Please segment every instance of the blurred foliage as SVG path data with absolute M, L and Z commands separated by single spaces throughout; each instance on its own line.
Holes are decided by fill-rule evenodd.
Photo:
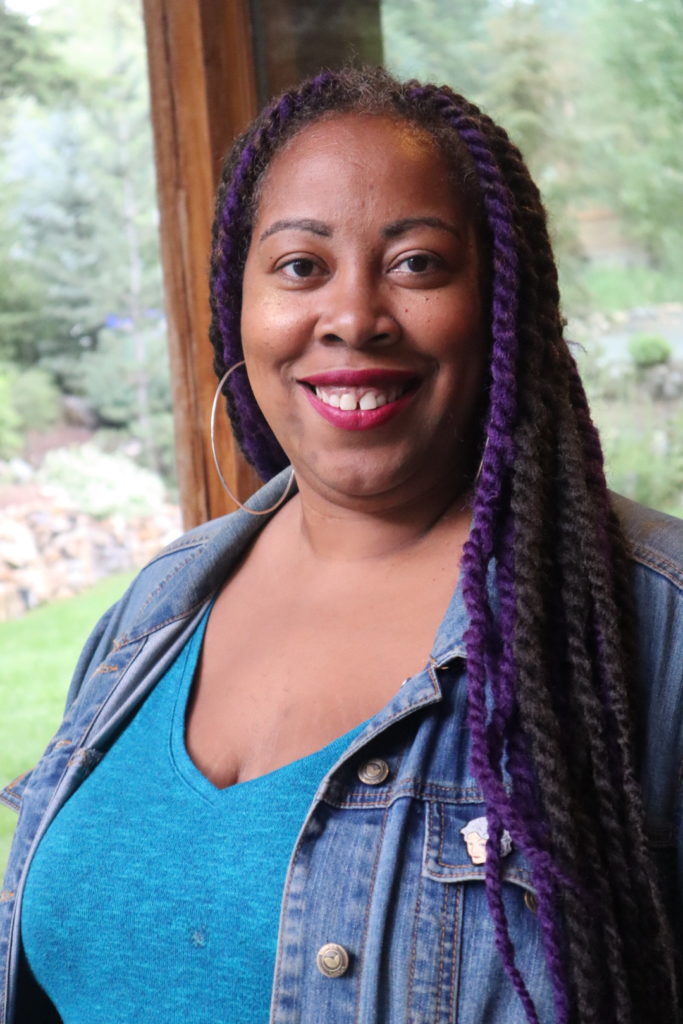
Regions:
M 635 335 L 629 341 L 629 353 L 635 365 L 640 368 L 645 368 L 659 365 L 668 362 L 672 355 L 671 345 L 662 336 L 652 335 Z
M 12 387 L 12 373 L 0 368 L 0 459 L 8 459 L 19 451 L 21 445 L 20 418 L 11 401 Z
M 629 334 L 632 309 L 667 302 L 682 302 L 680 267 L 683 261 L 683 150 L 679 133 L 683 106 L 683 6 L 679 0 L 480 0 L 384 0 L 382 7 L 385 57 L 388 67 L 400 76 L 446 83 L 481 107 L 505 128 L 521 150 L 542 193 L 559 268 L 565 314 L 572 319 L 572 329 L 590 349 L 578 359 L 603 437 L 611 486 L 636 499 L 683 515 L 683 422 L 676 401 L 657 400 L 642 361 L 664 356 L 664 346 L 638 340 L 631 360 L 624 362 L 595 349 L 595 333 Z M 581 213 L 600 212 L 590 250 L 580 227 Z M 605 223 L 612 238 L 600 237 Z
M 644 246 L 652 263 L 664 270 L 679 267 L 683 256 L 683 149 L 680 136 L 681 114 L 683 110 L 683 4 L 678 0 L 575 0 L 584 11 L 583 22 L 586 45 L 582 52 L 588 88 L 583 92 L 580 111 L 588 129 L 586 136 L 591 192 L 598 194 L 619 214 L 627 232 Z
M 638 364 L 643 355 L 637 344 L 624 360 L 606 360 L 599 346 L 589 351 L 577 350 L 576 355 L 595 421 L 599 425 L 609 486 L 614 490 L 646 505 L 683 517 L 683 361 L 672 359 L 669 364 Z M 671 355 L 669 347 L 662 339 L 635 335 L 643 342 L 645 351 L 654 339 L 659 357 Z M 664 377 L 673 388 L 667 397 L 658 386 L 658 370 L 665 370 Z
M 84 397 L 96 423 L 117 427 L 123 440 L 136 435 L 141 460 L 173 478 L 173 460 L 168 457 L 171 401 L 165 341 L 147 78 L 141 11 L 137 0 L 103 0 L 95 6 L 80 0 L 69 4 L 55 4 L 31 21 L 0 6 L 0 46 L 5 36 L 12 44 L 0 59 L 0 73 L 6 86 L 0 98 L 0 117 L 7 126 L 0 143 L 0 360 L 20 368 L 41 367 L 62 392 Z M 157 442 L 158 423 L 164 423 L 164 438 Z
M 645 429 L 643 423 L 637 424 L 633 421 L 633 405 L 620 407 L 617 416 L 613 414 L 601 434 L 608 480 L 612 489 L 646 505 L 683 517 L 683 415 L 679 414 L 663 421 L 661 425 Z
M 635 249 L 630 258 L 656 271 L 665 299 L 680 299 L 680 267 L 683 254 L 683 148 L 680 143 L 680 119 L 683 108 L 683 4 L 676 0 L 483 0 L 478 4 L 445 0 L 384 0 L 382 13 L 387 66 L 403 77 L 415 76 L 448 84 L 472 100 L 503 125 L 520 148 L 544 196 L 559 265 L 565 308 L 571 316 L 601 307 L 603 283 L 609 292 L 610 281 L 592 273 L 576 229 L 576 211 L 603 204 L 619 217 L 619 232 Z M 631 303 L 646 300 L 630 295 Z
M 7 458 L 18 453 L 22 445 L 22 437 L 30 430 L 42 430 L 54 424 L 59 420 L 61 412 L 61 395 L 51 375 L 37 367 L 21 371 L 11 364 L 0 370 L 0 458 Z
M 163 330 L 147 327 L 129 331 L 105 329 L 101 331 L 97 349 L 85 351 L 69 378 L 69 391 L 86 397 L 90 407 L 95 411 L 101 424 L 112 427 L 122 427 L 132 422 L 138 413 L 142 402 L 138 393 L 142 380 L 146 381 L 148 410 L 149 414 L 162 412 L 168 409 L 169 374 L 166 358 L 166 342 Z
M 680 298 L 681 291 L 680 284 L 676 285 L 672 273 L 665 274 L 650 266 L 618 266 L 595 263 L 584 264 L 580 271 L 580 284 L 583 294 L 588 297 L 590 309 L 608 313 L 631 308 L 636 305 L 643 306 L 666 302 L 676 297 Z
M 3 0 L 0 4 L 0 101 L 12 96 L 29 96 L 43 103 L 54 103 L 55 94 L 69 95 L 75 89 L 75 77 L 58 54 L 57 42 L 35 27 L 22 15 L 9 9 Z
M 157 475 L 139 466 L 128 457 L 120 453 L 112 454 L 104 452 L 91 442 L 75 447 L 56 449 L 47 453 L 38 475 L 38 480 L 43 484 L 62 491 L 85 513 L 100 519 L 117 513 L 127 517 L 152 514 L 163 504 L 164 496 L 162 483 Z

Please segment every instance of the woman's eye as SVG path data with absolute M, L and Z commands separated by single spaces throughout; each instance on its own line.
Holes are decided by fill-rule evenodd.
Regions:
M 405 257 L 398 261 L 395 265 L 395 269 L 412 274 L 421 274 L 438 269 L 443 265 L 437 256 L 425 253 L 416 253 Z
M 411 272 L 420 273 L 428 269 L 431 265 L 430 259 L 424 255 L 416 255 L 409 257 L 404 261 L 405 265 Z
M 288 277 L 300 280 L 308 278 L 312 276 L 317 272 L 318 268 L 315 262 L 311 259 L 302 257 L 291 260 L 282 264 L 278 269 Z

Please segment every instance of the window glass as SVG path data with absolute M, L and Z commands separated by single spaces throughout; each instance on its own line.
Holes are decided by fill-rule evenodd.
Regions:
M 382 63 L 382 51 L 379 0 L 346 0 L 342 3 L 331 3 L 327 0 L 250 0 L 253 40 L 258 90 L 261 102 L 265 103 L 272 96 L 293 85 L 306 76 L 315 74 L 323 68 L 337 67 L 351 63 Z
M 79 592 L 110 572 L 131 568 L 153 554 L 179 526 L 174 505 L 174 447 L 150 122 L 144 34 L 138 0 L 104 0 L 94 6 L 83 0 L 60 4 L 38 0 L 16 0 L 0 6 L 0 187 L 0 501 L 5 529 L 0 571 L 12 546 L 17 553 L 0 590 L 0 620 L 11 618 L 38 605 Z

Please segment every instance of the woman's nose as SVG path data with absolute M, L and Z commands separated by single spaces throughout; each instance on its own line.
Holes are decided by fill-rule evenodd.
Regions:
M 396 343 L 401 329 L 385 300 L 384 290 L 369 276 L 352 273 L 339 275 L 325 288 L 324 305 L 318 321 L 318 338 L 327 343 L 342 343 L 353 348 L 385 346 Z

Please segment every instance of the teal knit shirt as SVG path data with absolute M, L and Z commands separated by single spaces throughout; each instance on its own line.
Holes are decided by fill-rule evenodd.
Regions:
M 103 760 L 61 810 L 39 846 L 28 876 L 22 921 L 23 945 L 31 968 L 66 1024 L 163 1024 L 183 1020 L 198 1024 L 263 1024 L 268 1020 L 282 890 L 293 846 L 319 783 L 362 726 L 315 753 L 259 778 L 219 790 L 193 765 L 184 743 L 185 711 L 207 617 Z

